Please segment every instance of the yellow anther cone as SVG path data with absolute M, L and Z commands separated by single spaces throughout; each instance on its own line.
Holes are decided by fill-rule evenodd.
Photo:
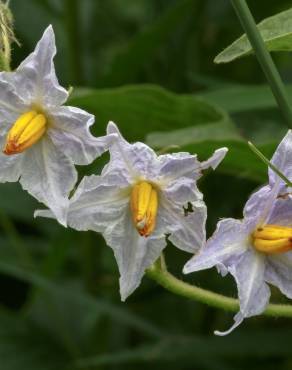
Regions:
M 7 135 L 5 146 L 3 152 L 8 155 L 17 154 L 22 152 L 30 147 L 38 141 L 42 137 L 46 130 L 47 122 L 45 115 L 39 114 L 35 111 L 30 111 L 21 115 L 17 120 L 9 131 Z
M 274 225 L 266 225 L 255 230 L 252 236 L 253 238 L 253 244 L 256 250 L 268 254 L 274 254 L 283 253 L 292 250 L 292 228 L 290 227 Z
M 146 237 L 150 235 L 155 229 L 156 221 L 158 206 L 158 196 L 157 191 L 149 182 L 143 181 L 138 183 L 133 187 L 131 195 L 131 208 L 133 221 L 136 228 L 140 235 Z

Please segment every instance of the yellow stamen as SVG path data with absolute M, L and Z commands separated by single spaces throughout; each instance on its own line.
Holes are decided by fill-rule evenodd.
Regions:
M 35 111 L 30 111 L 21 115 L 16 121 L 12 127 L 9 131 L 7 135 L 5 146 L 3 152 L 7 155 L 17 154 L 22 152 L 30 147 L 38 141 L 42 137 L 46 130 L 47 120 L 43 114 L 39 114 Z
M 273 254 L 282 253 L 292 250 L 292 228 L 290 227 L 274 225 L 268 225 L 261 227 L 257 228 L 252 235 L 253 239 L 253 244 L 256 249 L 261 252 L 269 254 Z
M 131 195 L 131 209 L 132 213 L 133 221 L 138 232 L 142 236 L 148 237 L 155 229 L 156 221 L 158 206 L 158 196 L 157 191 L 149 182 L 143 181 L 138 183 L 133 187 Z

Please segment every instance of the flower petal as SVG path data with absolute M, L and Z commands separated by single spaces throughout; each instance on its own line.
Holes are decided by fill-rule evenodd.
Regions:
M 288 226 L 292 227 L 292 200 L 289 196 L 285 196 L 283 197 L 279 197 L 275 200 L 271 211 L 267 220 L 267 223 L 271 224 L 275 224 L 284 226 Z
M 129 200 L 127 192 L 120 190 L 128 185 L 124 180 L 123 176 L 112 174 L 108 176 L 103 177 L 97 176 L 84 177 L 77 189 L 74 195 L 70 201 L 70 205 L 68 211 L 68 223 L 72 228 L 85 231 L 88 230 L 92 230 L 98 232 L 102 232 L 108 227 L 109 223 L 116 223 L 124 212 L 124 207 L 129 208 Z
M 292 180 L 292 164 L 291 160 L 292 154 L 292 131 L 289 130 L 277 148 L 270 162 L 279 170 L 289 179 Z M 268 172 L 269 174 L 269 182 L 272 187 L 278 178 L 279 179 L 278 175 L 271 169 L 269 168 Z M 283 186 L 284 184 L 283 180 L 280 180 Z
M 67 214 L 67 221 L 69 226 L 77 230 L 83 231 L 92 230 L 98 232 L 103 232 L 107 227 L 109 222 L 116 222 L 116 221 L 124 211 L 123 208 L 129 206 L 129 200 L 127 192 L 125 189 L 128 185 L 128 184 L 122 174 L 114 173 L 103 177 L 94 175 L 86 176 L 83 178 L 70 201 Z M 39 210 L 35 212 L 35 216 L 54 218 L 54 216 L 50 210 Z
M 0 111 L 1 121 L 0 132 L 0 136 L 6 135 L 6 134 L 9 129 L 17 119 L 27 108 L 26 104 L 21 97 L 15 85 L 15 73 L 7 72 L 0 72 Z
M 292 297 L 292 252 L 288 252 L 283 254 L 275 255 L 267 257 L 267 264 L 265 274 L 265 280 L 270 283 L 279 288 L 282 293 L 286 296 L 291 299 Z
M 228 150 L 227 148 L 219 148 L 214 153 L 207 161 L 201 162 L 197 159 L 197 155 L 192 155 L 185 152 L 162 155 L 159 156 L 159 167 L 158 171 L 162 177 L 170 182 L 174 180 L 179 178 L 186 177 L 195 180 L 199 179 L 202 175 L 202 170 L 212 167 L 214 169 L 218 166 L 225 156 Z
M 185 177 L 181 177 L 174 180 L 169 183 L 168 186 L 163 189 L 163 193 L 166 198 L 171 201 L 183 205 L 187 205 L 187 203 L 203 199 L 203 195 L 197 187 L 196 182 L 192 179 Z
M 65 106 L 50 110 L 50 116 L 52 120 L 52 125 L 48 130 L 48 134 L 51 138 L 54 144 L 68 157 L 77 165 L 85 165 L 90 163 L 98 156 L 108 149 L 115 136 L 111 135 L 97 138 L 92 135 L 89 128 L 94 122 L 94 116 L 78 108 Z
M 125 301 L 128 296 L 139 286 L 142 278 L 146 269 L 156 261 L 167 244 L 164 236 L 153 237 L 151 236 L 147 238 L 140 236 L 136 229 L 134 228 L 129 208 L 124 208 L 124 212 L 118 220 L 114 223 L 109 225 L 104 234 L 107 243 L 113 250 L 118 264 L 120 275 L 120 292 L 122 301 Z
M 214 171 L 224 158 L 228 151 L 228 148 L 224 147 L 217 149 L 213 154 L 208 160 L 202 162 L 200 167 L 204 170 L 210 167 L 211 167 Z
M 47 106 L 47 107 L 61 105 L 68 99 L 68 92 L 59 85 L 55 72 L 53 60 L 56 53 L 55 38 L 52 26 L 49 26 L 45 31 L 42 37 L 38 43 L 35 49 L 20 65 L 14 73 L 15 79 L 15 83 L 18 94 L 25 100 L 27 104 L 36 103 Z
M 117 127 L 113 122 L 109 122 L 107 129 L 108 135 L 113 134 L 117 135 L 117 140 L 114 141 L 109 150 L 110 152 L 111 159 L 110 163 L 106 166 L 103 173 L 111 171 L 112 169 L 119 168 L 129 175 L 127 176 L 132 179 L 136 179 L 140 177 L 148 178 L 152 178 L 156 176 L 156 166 L 157 156 L 155 152 L 149 147 L 143 143 L 137 142 L 133 144 L 128 143 L 122 136 Z
M 248 249 L 248 238 L 249 232 L 245 224 L 239 220 L 231 219 L 224 219 L 218 222 L 216 231 L 199 252 L 187 262 L 183 269 L 183 273 L 185 274 L 210 268 L 216 266 L 221 266 L 222 272 L 235 262 L 239 257 L 242 254 Z
M 258 225 L 262 223 L 266 223 L 269 219 L 273 211 L 274 204 L 278 196 L 280 187 L 280 183 L 279 178 L 272 187 L 268 185 L 262 187 L 257 191 L 252 194 L 246 204 L 243 211 L 244 217 L 249 224 L 251 228 L 255 228 Z
M 234 277 L 236 281 L 238 289 L 238 293 L 240 304 L 240 311 L 234 318 L 235 323 L 227 332 L 220 332 L 216 331 L 215 334 L 220 335 L 227 335 L 237 327 L 243 320 L 245 318 L 260 314 L 264 311 L 269 301 L 270 295 L 270 290 L 264 279 L 265 269 L 265 257 L 251 248 L 241 255 L 237 262 L 228 268 L 228 270 Z
M 201 247 L 206 242 L 205 225 L 207 214 L 206 205 L 201 201 L 193 202 L 192 205 L 193 210 L 186 215 L 184 208 L 180 204 L 178 205 L 166 199 L 161 197 L 157 221 L 157 225 L 155 234 L 170 234 L 168 238 L 175 246 L 182 250 L 193 253 Z
M 167 184 L 175 180 L 183 177 L 192 179 L 194 180 L 200 178 L 201 174 L 200 169 L 201 164 L 198 160 L 196 155 L 192 155 L 188 153 L 180 152 L 181 153 L 166 154 L 158 156 L 158 167 L 157 171 Z
M 11 182 L 19 181 L 18 180 L 21 174 L 21 168 L 23 156 L 22 154 L 15 155 L 9 156 L 3 154 L 2 149 L 0 152 L 0 183 Z M 0 147 L 3 148 L 5 140 L 5 138 L 1 138 L 3 139 L 0 139 Z
M 26 190 L 37 199 L 45 204 L 55 213 L 56 217 L 61 224 L 66 225 L 66 218 L 68 203 L 68 198 L 69 194 L 77 180 L 77 173 L 73 165 L 53 144 L 50 139 L 45 137 L 38 143 L 33 146 L 23 154 L 22 167 L 22 172 L 20 182 L 23 188 Z

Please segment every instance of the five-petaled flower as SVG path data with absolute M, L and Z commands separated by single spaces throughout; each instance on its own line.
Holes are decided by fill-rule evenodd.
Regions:
M 244 318 L 262 313 L 269 301 L 270 295 L 270 289 L 267 283 L 277 286 L 283 294 L 292 299 L 292 201 L 289 189 L 279 176 L 269 169 L 269 184 L 263 187 L 252 195 L 246 204 L 243 212 L 244 216 L 243 220 L 229 219 L 224 219 L 220 221 L 214 234 L 207 242 L 205 246 L 184 266 L 184 272 L 188 273 L 206 269 L 216 266 L 223 276 L 227 273 L 232 274 L 237 283 L 240 306 L 240 310 L 234 318 L 235 324 L 225 333 L 216 332 L 220 335 L 228 334 L 242 322 Z M 292 130 L 288 132 L 278 147 L 271 161 L 288 179 L 292 179 Z
M 128 143 L 122 136 L 114 123 L 108 123 L 108 134 L 116 134 L 119 138 L 114 141 L 110 148 L 110 161 L 106 166 L 100 176 L 92 176 L 84 178 L 70 202 L 68 213 L 68 225 L 78 230 L 92 230 L 102 233 L 107 243 L 113 250 L 118 264 L 120 275 L 120 291 L 122 300 L 126 299 L 139 285 L 145 271 L 160 255 L 167 243 L 166 236 L 175 245 L 182 250 L 193 253 L 200 248 L 205 241 L 205 231 L 206 209 L 202 196 L 196 185 L 196 181 L 201 177 L 203 169 L 210 167 L 215 168 L 225 156 L 227 149 L 223 148 L 217 150 L 211 158 L 205 162 L 200 163 L 195 156 L 187 153 L 168 154 L 159 156 L 148 146 L 139 142 L 132 144 Z M 52 217 L 51 213 L 47 211 L 38 211 L 38 215 Z
M 113 138 L 109 137 L 96 138 L 91 135 L 89 128 L 94 122 L 94 116 L 80 109 L 68 106 L 62 106 L 68 97 L 68 92 L 59 85 L 55 73 L 53 61 L 56 51 L 53 28 L 49 26 L 33 52 L 20 65 L 15 72 L 0 72 L 0 139 L 3 152 L 0 156 L 0 182 L 15 181 L 19 179 L 23 188 L 40 201 L 46 204 L 54 213 L 56 217 L 61 223 L 65 224 L 68 199 L 69 194 L 77 180 L 77 173 L 73 164 L 85 165 L 90 163 L 107 148 Z

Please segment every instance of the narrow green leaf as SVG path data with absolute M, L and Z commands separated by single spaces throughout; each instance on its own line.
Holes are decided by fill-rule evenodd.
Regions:
M 265 19 L 258 24 L 258 28 L 269 51 L 292 51 L 292 8 Z M 216 63 L 227 63 L 244 56 L 251 54 L 253 50 L 245 34 L 244 34 L 225 49 L 218 55 L 216 57 L 214 61 Z

